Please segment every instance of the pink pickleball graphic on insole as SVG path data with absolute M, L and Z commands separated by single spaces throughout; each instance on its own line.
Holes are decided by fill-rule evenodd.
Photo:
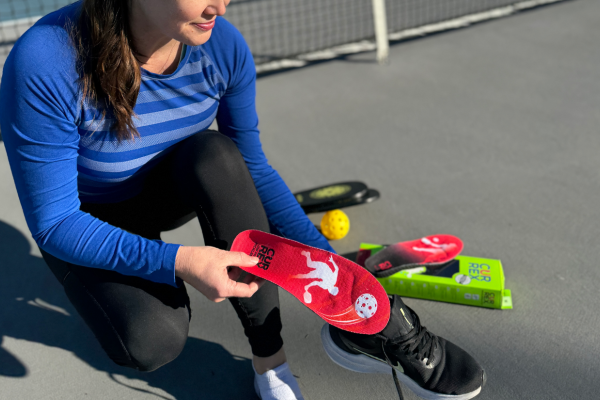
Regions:
M 374 296 L 368 294 L 364 294 L 359 297 L 355 303 L 355 309 L 358 315 L 363 318 L 370 318 L 376 313 L 377 309 L 377 301 Z

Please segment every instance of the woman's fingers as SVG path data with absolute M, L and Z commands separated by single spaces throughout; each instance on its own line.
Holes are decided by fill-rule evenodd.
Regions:
M 248 284 L 252 282 L 254 282 L 258 284 L 260 288 L 263 285 L 266 280 L 262 278 L 251 274 L 247 274 L 243 279 L 242 282 Z
M 223 275 L 221 282 L 215 287 L 215 296 L 209 299 L 215 302 L 220 302 L 230 297 L 250 297 L 262 286 L 258 283 L 253 281 L 247 282 L 240 282 L 233 280 L 227 275 Z
M 261 287 L 263 283 L 261 278 L 255 276 L 244 271 L 240 267 L 250 267 L 256 265 L 260 260 L 256 257 L 252 257 L 242 252 L 228 252 L 228 261 L 227 274 L 230 280 L 237 284 L 238 283 L 242 284 L 243 286 L 232 285 L 232 291 L 236 291 L 237 294 L 240 289 L 241 291 L 241 295 L 229 295 L 226 297 L 249 297 Z
M 237 267 L 230 266 L 228 267 L 227 268 L 227 272 L 230 280 L 238 281 L 243 272 L 243 270 Z
M 254 282 L 258 285 L 259 289 L 263 285 L 265 281 L 264 279 L 247 272 L 237 267 L 228 267 L 227 273 L 230 279 L 235 281 L 240 282 L 247 284 Z
M 267 281 L 265 279 L 257 277 L 255 277 L 256 279 L 252 282 L 255 282 L 258 286 L 259 290 Z
M 237 282 L 229 279 L 228 288 L 228 294 L 224 297 L 250 297 L 259 289 L 259 285 L 255 282 L 251 282 L 248 284 L 241 282 Z
M 178 253 L 176 264 L 177 275 L 190 284 L 212 301 L 219 302 L 229 297 L 251 297 L 263 283 L 244 272 L 240 267 L 252 267 L 258 263 L 259 259 L 240 252 L 230 252 L 208 246 L 206 247 L 182 247 Z
M 241 267 L 250 267 L 256 265 L 260 260 L 256 257 L 252 257 L 242 252 L 228 252 L 227 265 L 231 265 Z

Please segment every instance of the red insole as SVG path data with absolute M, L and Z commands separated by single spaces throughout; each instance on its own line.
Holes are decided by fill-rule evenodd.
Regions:
M 423 265 L 432 266 L 443 264 L 452 260 L 463 250 L 463 243 L 459 238 L 451 235 L 441 234 L 424 237 L 420 239 L 393 244 L 366 259 L 365 266 L 369 271 L 377 276 L 381 273 L 388 270 L 399 270 Z
M 254 267 L 241 267 L 247 272 L 273 282 L 290 293 L 327 322 L 341 329 L 362 334 L 372 334 L 380 332 L 387 325 L 390 315 L 390 306 L 388 297 L 382 286 L 370 273 L 353 262 L 341 256 L 291 240 L 256 230 L 247 230 L 239 234 L 232 243 L 231 251 L 239 251 L 259 258 L 260 262 Z

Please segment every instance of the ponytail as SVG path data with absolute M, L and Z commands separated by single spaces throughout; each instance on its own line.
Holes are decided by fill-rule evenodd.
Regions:
M 111 128 L 119 142 L 140 136 L 133 122 L 135 115 L 134 110 L 141 84 L 141 75 L 140 66 L 134 54 L 131 33 L 129 27 L 129 0 L 83 0 L 76 28 L 72 31 L 77 55 L 77 66 L 80 78 L 80 85 L 83 96 L 82 101 L 90 101 L 102 109 L 102 119 L 106 118 L 107 109 L 110 109 L 114 118 Z

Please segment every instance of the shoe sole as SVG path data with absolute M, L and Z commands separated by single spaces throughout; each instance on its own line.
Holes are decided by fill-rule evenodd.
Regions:
M 256 379 L 254 379 L 254 385 L 255 393 L 257 394 L 258 398 L 262 400 L 262 398 L 260 394 L 260 392 Z
M 323 346 L 326 353 L 333 362 L 342 367 L 349 370 L 362 373 L 380 373 L 392 375 L 392 368 L 387 364 L 365 355 L 357 355 L 348 353 L 337 346 L 333 341 L 329 332 L 329 324 L 325 324 L 321 331 L 321 337 Z M 469 393 L 458 395 L 441 394 L 424 389 L 406 375 L 397 371 L 397 378 L 418 396 L 427 400 L 441 400 L 445 399 L 460 400 L 468 400 L 478 395 L 481 391 L 481 387 Z

